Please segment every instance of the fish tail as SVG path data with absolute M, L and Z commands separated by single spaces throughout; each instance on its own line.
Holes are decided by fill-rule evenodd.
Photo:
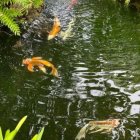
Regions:
M 58 71 L 57 70 L 53 65 L 52 69 L 51 74 L 56 77 L 58 77 Z
M 34 68 L 32 64 L 29 64 L 27 68 L 30 72 L 34 72 L 33 68 Z
M 51 68 L 52 69 L 51 72 L 52 75 L 58 77 L 58 73 L 56 68 L 55 68 L 53 64 L 48 61 L 40 60 L 39 62 L 44 65 Z
M 38 66 L 41 71 L 46 74 L 46 68 L 43 66 Z

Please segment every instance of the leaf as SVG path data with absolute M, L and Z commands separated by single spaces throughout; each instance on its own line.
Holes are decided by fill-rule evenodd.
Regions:
M 8 12 L 0 8 L 0 21 L 5 25 L 16 35 L 20 35 L 20 29 L 18 25 L 13 19 L 14 18 L 12 18 L 6 13 Z
M 44 126 L 39 133 L 34 136 L 31 140 L 41 140 L 44 130 Z
M 19 122 L 14 130 L 10 132 L 9 128 L 6 132 L 4 140 L 13 140 L 15 136 L 21 127 L 22 125 L 25 121 L 27 117 L 28 116 L 24 116 Z
M 3 5 L 10 4 L 14 1 L 12 0 L 1 0 L 0 3 L 0 5 Z
M 39 134 L 35 134 L 33 138 L 30 140 L 37 140 L 37 135 Z
M 91 121 L 82 128 L 79 132 L 75 139 L 77 140 L 81 140 L 81 139 L 85 138 L 86 134 L 97 133 L 97 132 L 104 133 L 108 133 L 112 131 L 112 129 L 113 129 L 119 125 L 120 124 L 119 119 L 113 119 L 111 120 L 97 121 Z
M 14 130 L 12 131 L 6 135 L 7 136 L 3 139 L 6 140 L 13 140 L 15 136 L 17 133 L 17 132 L 18 131 Z
M 44 130 L 44 126 L 39 133 L 38 136 L 37 140 L 41 140 Z
M 15 129 L 15 130 L 19 131 L 20 128 L 27 118 L 27 116 L 24 116 L 19 122 Z
M 10 131 L 10 129 L 7 129 L 5 133 L 5 137 L 7 137 L 9 135 Z
M 37 8 L 43 4 L 43 0 L 33 0 L 33 5 L 36 9 Z
M 2 130 L 0 126 L 0 140 L 3 140 Z
M 125 4 L 128 5 L 129 5 L 130 1 L 131 0 L 125 0 Z

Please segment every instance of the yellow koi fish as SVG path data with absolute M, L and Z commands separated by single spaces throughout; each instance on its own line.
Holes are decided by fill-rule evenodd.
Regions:
M 39 68 L 42 72 L 46 73 L 46 69 L 45 66 L 50 67 L 52 69 L 51 72 L 52 75 L 58 77 L 58 73 L 56 67 L 55 69 L 54 65 L 47 61 L 42 59 L 42 57 L 32 57 L 34 58 L 29 58 L 23 59 L 22 64 L 27 65 L 27 69 L 31 72 L 34 72 L 34 68 L 35 66 Z
M 56 35 L 57 37 L 58 32 L 59 33 L 61 29 L 61 25 L 59 20 L 58 17 L 55 17 L 54 19 L 54 23 L 51 31 L 49 32 L 48 39 L 49 40 L 53 39 Z

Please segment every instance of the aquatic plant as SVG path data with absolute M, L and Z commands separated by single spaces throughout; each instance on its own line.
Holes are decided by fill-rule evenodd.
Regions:
M 8 27 L 15 35 L 20 35 L 20 29 L 18 25 L 15 20 L 15 18 L 21 15 L 21 11 L 17 9 L 11 7 L 7 7 L 10 5 L 8 4 L 12 4 L 12 0 L 4 0 L 0 1 L 0 22 L 4 25 Z
M 5 132 L 5 136 L 3 138 L 1 126 L 0 129 L 0 140 L 13 140 L 17 133 L 21 127 L 22 125 L 25 121 L 27 117 L 28 116 L 24 116 L 19 122 L 14 130 L 10 132 L 10 129 L 9 129 Z
M 27 118 L 27 116 L 24 116 L 19 122 L 14 130 L 10 132 L 10 129 L 7 129 L 5 133 L 5 136 L 3 136 L 1 126 L 0 129 L 0 140 L 13 140 L 21 127 Z M 34 134 L 36 135 L 30 140 L 41 140 L 44 130 L 44 126 L 38 134 Z
M 44 126 L 39 133 L 34 136 L 31 140 L 41 140 L 44 130 Z
M 37 8 L 41 5 L 43 4 L 44 0 L 1 0 L 0 3 L 0 20 L 1 24 L 6 26 L 16 35 L 20 35 L 20 29 L 17 19 L 22 16 L 28 13 L 29 9 L 33 8 Z

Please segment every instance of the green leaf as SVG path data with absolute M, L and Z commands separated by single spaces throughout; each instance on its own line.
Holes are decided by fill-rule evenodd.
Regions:
M 33 0 L 33 5 L 36 9 L 37 8 L 42 5 L 44 0 Z
M 44 126 L 39 133 L 34 136 L 31 140 L 41 140 L 42 136 L 44 132 Z
M 14 130 L 10 132 L 10 130 L 7 130 L 5 136 L 4 140 L 13 140 L 15 136 L 25 121 L 27 117 L 28 116 L 24 116 L 19 122 Z
M 27 118 L 27 116 L 24 116 L 19 122 L 15 129 L 15 130 L 19 131 L 20 128 Z
M 6 136 L 4 139 L 5 140 L 13 140 L 15 136 L 17 133 L 17 132 L 18 131 L 14 130 L 12 131 L 8 134 Z
M 14 1 L 10 0 L 1 0 L 0 3 L 0 5 L 3 5 L 10 4 Z
M 5 133 L 5 137 L 7 137 L 9 135 L 10 131 L 10 129 L 7 129 Z
M 16 35 L 20 35 L 20 30 L 18 24 L 13 20 L 14 19 L 9 16 L 9 14 L 8 16 L 4 10 L 0 9 L 0 21 L 9 28 L 10 28 L 11 31 Z
M 9 17 L 13 17 L 14 18 L 20 16 L 22 16 L 23 15 L 20 9 L 10 8 L 4 8 L 3 10 L 5 14 L 9 16 Z
M 3 140 L 2 130 L 0 126 L 0 140 Z
M 125 0 L 125 4 L 128 5 L 129 5 L 130 1 L 131 0 Z
M 30 140 L 37 140 L 37 138 L 38 134 L 35 134 L 33 138 Z
M 23 15 L 27 15 L 30 9 L 37 8 L 43 4 L 44 0 L 0 0 L 0 24 L 2 23 L 3 25 L 8 27 L 14 34 L 19 36 L 20 35 L 19 20 L 17 23 L 17 17 L 21 17 Z

